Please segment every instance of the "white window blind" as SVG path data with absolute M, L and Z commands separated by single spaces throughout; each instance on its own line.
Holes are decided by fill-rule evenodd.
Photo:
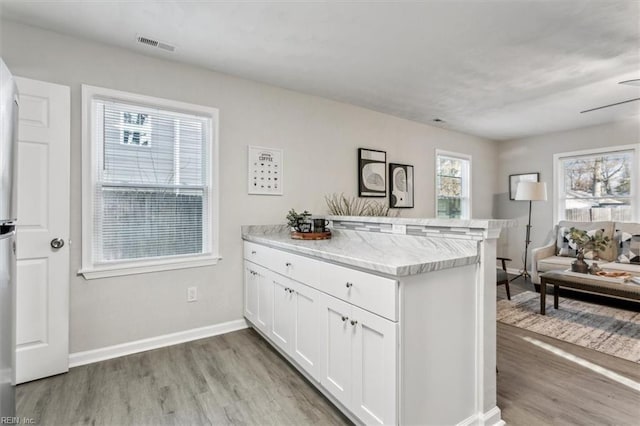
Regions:
M 211 117 L 188 114 L 124 102 L 94 98 L 91 104 L 93 123 L 94 173 L 92 258 L 94 266 L 116 262 L 211 254 L 210 222 L 210 144 L 212 128 Z

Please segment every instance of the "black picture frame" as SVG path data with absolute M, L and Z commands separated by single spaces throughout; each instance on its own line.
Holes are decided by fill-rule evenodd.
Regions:
M 358 197 L 378 197 L 382 198 L 386 197 L 386 152 L 364 148 L 358 148 Z
M 414 167 L 410 165 L 395 163 L 389 163 L 389 208 L 414 208 Z
M 523 181 L 534 182 L 539 182 L 539 178 L 540 174 L 539 172 L 534 172 L 530 173 L 513 174 L 509 175 L 509 200 L 515 200 L 515 196 L 517 188 L 518 183 Z

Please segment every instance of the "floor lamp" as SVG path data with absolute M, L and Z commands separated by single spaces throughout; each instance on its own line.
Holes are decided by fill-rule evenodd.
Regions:
M 528 247 L 531 241 L 530 239 L 531 223 L 531 217 L 532 201 L 547 201 L 547 196 L 546 183 L 542 182 L 531 182 L 523 181 L 518 184 L 516 191 L 515 200 L 525 201 L 529 201 L 528 222 L 526 229 L 525 246 L 524 267 L 522 273 L 510 280 L 512 281 L 522 276 L 526 279 L 530 275 L 527 270 L 527 263 Z

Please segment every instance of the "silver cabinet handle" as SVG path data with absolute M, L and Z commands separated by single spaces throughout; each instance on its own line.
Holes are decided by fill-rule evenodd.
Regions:
M 257 252 L 255 250 L 250 253 L 253 255 L 255 255 Z
M 55 238 L 51 240 L 50 245 L 51 247 L 55 249 L 59 249 L 63 247 L 64 245 L 65 244 L 63 239 L 61 238 Z
M 348 319 L 348 317 L 346 316 L 342 316 L 341 318 L 343 322 L 346 322 Z
M 346 283 L 346 288 L 351 288 L 353 285 L 353 283 L 349 282 Z
M 359 322 L 356 320 L 351 320 L 350 322 L 352 326 L 354 326 Z
M 293 265 L 289 262 L 286 262 L 285 265 L 286 267 L 290 267 Z

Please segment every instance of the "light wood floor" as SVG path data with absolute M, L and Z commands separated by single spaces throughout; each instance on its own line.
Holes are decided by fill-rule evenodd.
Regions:
M 20 385 L 17 393 L 18 415 L 32 418 L 41 425 L 73 425 L 77 424 L 118 425 L 135 424 L 164 425 L 253 424 L 257 425 L 348 424 L 348 420 L 282 358 L 252 329 L 237 332 L 71 369 L 69 373 Z M 523 340 L 522 336 L 531 336 L 640 382 L 640 371 L 636 364 L 507 325 L 498 324 L 498 403 L 505 421 L 511 425 L 555 425 L 562 424 L 585 425 L 594 424 L 637 425 L 640 418 L 640 394 L 607 378 L 550 353 Z M 530 283 L 512 283 L 512 294 L 529 289 Z M 499 298 L 506 296 L 501 288 Z

